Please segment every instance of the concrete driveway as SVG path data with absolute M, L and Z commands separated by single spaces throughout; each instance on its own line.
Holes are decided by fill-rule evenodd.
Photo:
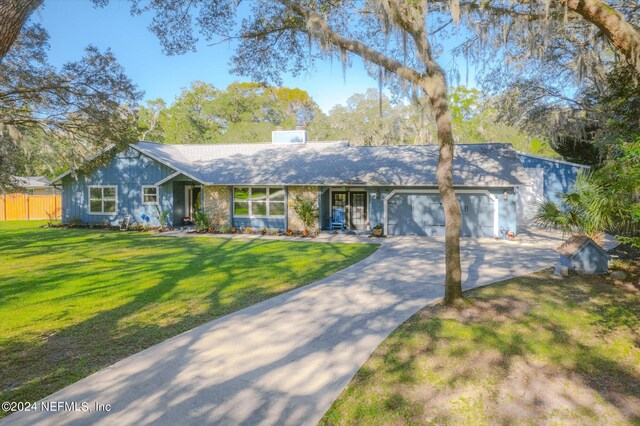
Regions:
M 16 413 L 0 421 L 1 425 L 162 424 L 170 425 L 197 424 L 315 424 L 381 341 L 400 324 L 425 305 L 442 297 L 444 273 L 443 242 L 440 238 L 386 238 L 379 250 L 367 259 L 314 284 L 286 293 L 201 326 L 121 361 L 48 397 L 44 401 L 76 403 L 78 411 Z M 517 242 L 510 242 L 487 239 L 463 240 L 464 289 L 468 289 L 550 267 L 558 257 L 552 249 L 560 243 L 560 236 L 536 230 L 521 236 Z M 95 411 L 96 404 L 110 404 L 110 411 Z M 92 412 L 82 412 L 85 402 Z

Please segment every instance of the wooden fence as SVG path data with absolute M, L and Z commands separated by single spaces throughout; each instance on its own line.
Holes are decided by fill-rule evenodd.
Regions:
M 61 195 L 35 195 L 17 194 L 10 194 L 0 195 L 0 221 L 11 220 L 26 220 L 55 219 L 60 219 L 61 215 Z

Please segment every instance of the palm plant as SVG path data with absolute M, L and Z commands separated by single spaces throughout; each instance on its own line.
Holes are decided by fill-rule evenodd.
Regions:
M 609 197 L 603 185 L 589 173 L 578 173 L 573 192 L 561 195 L 561 205 L 557 204 L 550 200 L 543 200 L 534 219 L 537 224 L 549 228 L 560 230 L 564 233 L 573 234 L 585 234 L 598 243 L 602 242 L 604 232 L 613 227 L 615 219 L 620 213 L 616 201 Z

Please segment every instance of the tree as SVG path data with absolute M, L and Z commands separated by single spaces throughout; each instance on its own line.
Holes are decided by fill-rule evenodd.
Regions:
M 430 42 L 427 24 L 427 0 L 408 2 L 398 0 L 384 0 L 362 3 L 322 1 L 304 2 L 285 0 L 251 2 L 249 14 L 243 18 L 237 28 L 237 1 L 197 1 L 171 0 L 165 2 L 133 3 L 133 13 L 153 12 L 154 16 L 150 29 L 158 36 L 167 54 L 178 54 L 195 49 L 197 38 L 194 34 L 194 19 L 201 34 L 216 42 L 221 34 L 230 40 L 239 40 L 232 62 L 234 72 L 252 77 L 258 81 L 280 81 L 281 72 L 299 73 L 321 57 L 338 57 L 346 68 L 351 54 L 361 57 L 381 80 L 394 80 L 419 99 L 425 97 L 435 118 L 439 147 L 439 159 L 436 174 L 438 186 L 445 210 L 445 303 L 449 304 L 462 297 L 460 257 L 461 212 L 453 187 L 453 140 L 445 71 L 438 63 Z
M 528 133 L 543 134 L 548 137 L 554 149 L 570 160 L 597 165 L 602 159 L 602 154 L 594 142 L 602 125 L 602 116 L 585 93 L 594 91 L 601 93 L 607 90 L 609 74 L 612 68 L 631 63 L 634 67 L 627 67 L 637 75 L 638 65 L 633 53 L 640 51 L 640 45 L 637 45 L 640 1 L 613 0 L 607 3 L 597 0 L 552 0 L 544 2 L 539 0 L 493 1 L 482 2 L 468 1 L 461 3 L 461 7 L 467 14 L 464 19 L 484 22 L 482 28 L 476 27 L 475 36 L 463 44 L 459 53 L 480 62 L 491 63 L 491 58 L 500 55 L 501 59 L 497 66 L 488 67 L 485 86 L 491 93 L 499 95 L 502 101 L 497 104 L 498 120 L 517 126 Z
M 134 84 L 129 80 L 111 52 L 102 52 L 89 45 L 82 60 L 67 63 L 58 70 L 47 64 L 48 35 L 39 25 L 29 25 L 23 29 L 20 35 L 0 64 L 0 138 L 3 171 L 0 181 L 1 188 L 11 188 L 14 183 L 7 177 L 15 172 L 34 147 L 40 155 L 45 155 L 50 171 L 57 170 L 63 167 L 78 167 L 99 150 L 111 145 L 121 148 L 135 140 L 135 119 L 132 109 L 136 101 L 141 95 Z
M 191 83 L 190 89 L 183 89 L 172 106 L 162 113 L 162 127 L 166 140 L 171 143 L 197 144 L 202 143 L 211 143 L 222 126 L 217 119 L 213 103 L 220 93 L 212 84 L 196 81 Z
M 596 26 L 607 38 L 625 57 L 628 63 L 634 67 L 640 72 L 640 30 L 625 19 L 624 15 L 602 0 L 554 0 L 559 4 L 580 15 L 587 21 Z M 634 6 L 632 1 L 627 1 L 628 6 Z M 636 2 L 634 13 L 638 11 Z
M 402 144 L 425 143 L 424 139 L 418 140 L 419 129 L 413 126 L 420 118 L 421 110 L 414 105 L 407 105 L 401 102 L 392 103 L 388 97 L 372 88 L 365 93 L 353 95 L 347 99 L 346 105 L 336 105 L 329 112 L 327 119 L 330 129 L 328 133 L 330 138 L 348 140 L 353 144 L 364 145 Z
M 43 0 L 0 0 L 0 34 L 0 63 L 17 38 L 20 32 L 30 15 L 42 4 Z
M 167 108 L 165 101 L 162 98 L 146 101 L 146 107 L 140 107 L 138 110 L 138 126 L 141 140 L 145 141 L 148 140 L 157 142 L 161 142 L 165 140 L 165 135 L 160 124 L 162 120 L 161 116 Z
M 192 82 L 190 88 L 183 90 L 170 107 L 161 99 L 147 102 L 147 106 L 139 108 L 138 117 L 141 138 L 159 142 L 178 143 L 218 143 L 241 142 L 263 142 L 270 139 L 272 130 L 276 126 L 293 127 L 297 125 L 309 125 L 320 111 L 317 105 L 305 90 L 277 87 L 262 83 L 232 83 L 224 90 L 216 89 L 213 85 L 202 82 Z

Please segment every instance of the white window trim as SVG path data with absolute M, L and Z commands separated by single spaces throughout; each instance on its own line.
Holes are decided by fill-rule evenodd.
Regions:
M 142 185 L 141 188 L 141 197 L 142 205 L 158 205 L 159 203 L 159 187 L 156 185 Z M 156 201 L 154 202 L 145 202 L 145 195 L 144 191 L 148 188 L 155 188 L 156 192 Z
M 233 218 L 248 218 L 271 219 L 281 219 L 285 218 L 287 207 L 286 196 L 286 192 L 283 200 L 277 200 L 271 201 L 269 198 L 271 193 L 271 189 L 286 191 L 283 187 L 271 186 L 236 186 L 232 188 Z M 254 188 L 267 189 L 267 199 L 264 201 L 267 207 L 267 215 L 252 215 L 252 191 Z M 236 199 L 235 198 L 235 188 L 248 188 L 249 192 L 249 198 L 245 200 L 237 200 L 240 202 L 248 202 L 249 215 L 236 215 L 235 208 Z M 273 203 L 279 203 L 283 204 L 285 214 L 281 215 L 269 215 L 270 211 L 270 204 Z
M 89 215 L 112 216 L 117 215 L 118 209 L 118 189 L 117 185 L 89 185 L 88 188 L 88 202 L 87 207 Z M 91 212 L 91 189 L 100 188 L 102 189 L 107 188 L 111 188 L 115 189 L 115 212 Z M 102 207 L 104 210 L 104 195 L 102 198 Z

